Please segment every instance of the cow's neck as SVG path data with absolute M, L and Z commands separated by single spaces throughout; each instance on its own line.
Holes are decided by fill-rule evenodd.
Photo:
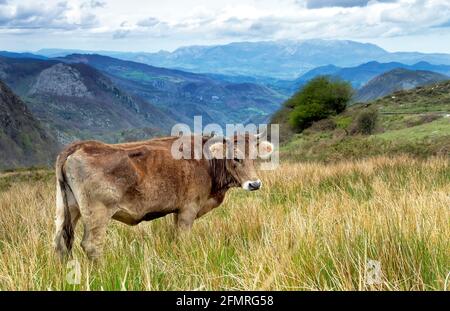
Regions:
M 210 173 L 212 181 L 212 185 L 211 194 L 212 196 L 224 194 L 228 189 L 236 185 L 237 183 L 233 176 L 227 171 L 226 166 L 226 159 L 210 159 Z

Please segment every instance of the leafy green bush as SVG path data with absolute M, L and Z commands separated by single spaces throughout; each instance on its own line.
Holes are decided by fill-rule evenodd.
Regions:
M 310 81 L 287 101 L 285 106 L 293 108 L 289 115 L 289 123 L 295 130 L 302 131 L 314 122 L 325 118 L 331 115 L 335 115 L 345 110 L 347 104 L 351 98 L 353 91 L 351 85 L 347 82 L 323 76 L 320 76 Z

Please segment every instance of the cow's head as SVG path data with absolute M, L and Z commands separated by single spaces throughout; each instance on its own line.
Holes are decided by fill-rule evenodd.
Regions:
M 227 139 L 214 143 L 209 146 L 209 150 L 213 158 L 218 159 L 223 159 L 225 162 L 225 166 L 227 173 L 233 177 L 236 186 L 240 186 L 244 189 L 250 191 L 258 190 L 263 185 L 257 175 L 254 163 L 257 157 L 265 159 L 269 158 L 273 151 L 274 147 L 269 141 L 260 141 L 257 136 L 243 135 L 237 135 L 231 139 Z

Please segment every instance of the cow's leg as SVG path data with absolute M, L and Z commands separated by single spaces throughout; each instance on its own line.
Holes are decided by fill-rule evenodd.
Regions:
M 64 235 L 68 235 L 69 233 L 65 232 L 69 228 L 64 228 L 65 224 L 65 216 L 69 217 L 72 225 L 71 231 L 73 235 L 73 233 L 80 216 L 80 213 L 78 205 L 71 191 L 66 189 L 66 195 L 68 206 L 69 213 L 66 215 L 64 203 L 64 198 L 59 183 L 57 183 L 56 202 L 55 234 L 54 237 L 54 246 L 57 253 L 62 257 L 66 255 L 70 254 L 74 237 L 73 236 L 68 236 L 64 237 Z
M 223 202 L 225 196 L 224 192 L 223 194 L 219 194 L 214 197 L 210 198 L 203 204 L 201 209 L 199 211 L 196 216 L 196 218 L 199 218 L 212 210 L 217 207 Z
M 198 212 L 198 208 L 197 205 L 190 204 L 176 214 L 175 218 L 174 218 L 176 222 L 176 226 L 179 232 L 189 232 L 195 219 Z
M 95 260 L 102 256 L 103 244 L 106 233 L 107 226 L 115 211 L 116 210 L 110 209 L 100 202 L 89 204 L 89 205 L 81 209 L 81 215 L 84 226 L 84 233 L 81 245 L 89 259 Z
M 211 198 L 205 202 L 199 212 L 197 213 L 196 218 L 199 218 L 212 210 L 218 206 L 219 206 L 222 201 L 219 202 L 216 198 Z

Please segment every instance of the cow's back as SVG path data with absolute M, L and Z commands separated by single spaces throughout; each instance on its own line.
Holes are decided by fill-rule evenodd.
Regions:
M 66 158 L 65 169 L 68 179 L 79 194 L 89 194 L 90 198 L 100 201 L 105 204 L 116 205 L 139 218 L 149 212 L 172 212 L 178 208 L 187 201 L 202 201 L 209 195 L 211 181 L 205 160 L 174 159 L 171 154 L 171 146 L 176 137 L 170 137 L 139 142 L 120 144 L 107 144 L 95 141 L 78 142 L 67 147 L 61 154 L 59 162 Z

